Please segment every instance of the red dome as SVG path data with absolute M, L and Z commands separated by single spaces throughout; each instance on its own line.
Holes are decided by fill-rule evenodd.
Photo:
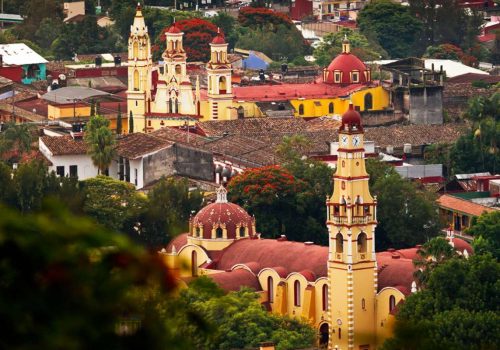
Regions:
M 224 44 L 226 43 L 225 40 L 224 36 L 221 34 L 219 34 L 215 37 L 214 38 L 211 43 L 214 44 Z
M 340 54 L 332 60 L 327 70 L 324 80 L 327 83 L 339 83 L 343 84 L 362 83 L 366 83 L 370 81 L 369 72 L 365 64 L 356 56 L 350 53 L 344 53 L 346 52 Z M 336 81 L 335 78 L 334 72 L 341 73 L 341 78 Z M 351 73 L 358 73 L 358 79 L 355 79 Z
M 227 192 L 225 188 L 221 186 L 217 191 L 217 201 L 202 208 L 194 217 L 191 222 L 191 235 L 195 237 L 205 238 L 203 239 L 220 238 L 214 230 L 221 229 L 226 232 L 223 238 L 234 239 L 246 237 L 252 237 L 255 233 L 253 229 L 254 223 L 254 219 L 242 208 L 236 204 L 227 202 Z M 243 232 L 239 229 L 244 228 Z
M 345 112 L 342 116 L 342 124 L 341 129 L 343 130 L 347 124 L 350 127 L 354 125 L 355 126 L 359 129 L 361 129 L 361 117 L 360 113 L 356 111 L 351 103 L 347 112 Z
M 168 29 L 168 31 L 166 32 L 173 34 L 177 34 L 181 33 L 181 30 L 178 28 L 177 27 L 175 23 Z

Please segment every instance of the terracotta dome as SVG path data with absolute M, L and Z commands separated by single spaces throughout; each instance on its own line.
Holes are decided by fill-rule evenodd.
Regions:
M 247 237 L 251 237 L 255 234 L 254 230 L 255 220 L 243 208 L 233 203 L 227 202 L 227 191 L 222 185 L 217 191 L 217 201 L 202 208 L 191 220 L 190 231 L 190 236 L 206 239 L 237 239 Z
M 342 121 L 341 130 L 345 130 L 346 126 L 349 130 L 350 129 L 355 125 L 358 130 L 362 130 L 361 120 L 361 116 L 359 112 L 355 110 L 352 103 L 349 104 L 349 108 L 342 116 Z
M 343 52 L 334 58 L 324 72 L 324 82 L 334 84 L 354 84 L 358 83 L 362 84 L 370 82 L 370 72 L 362 61 L 355 55 L 350 52 L 349 40 L 345 39 L 343 43 Z
M 214 44 L 224 44 L 226 43 L 225 40 L 224 36 L 222 34 L 218 33 L 219 34 L 215 37 L 214 38 L 211 43 Z
M 168 29 L 167 33 L 176 34 L 182 33 L 181 32 L 181 30 L 177 27 L 175 23 Z

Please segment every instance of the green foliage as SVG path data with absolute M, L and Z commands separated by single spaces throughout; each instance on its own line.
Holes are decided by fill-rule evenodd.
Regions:
M 179 315 L 183 312 L 173 303 L 167 313 L 160 312 L 156 306 L 172 299 L 171 293 L 175 286 L 173 278 L 159 261 L 158 256 L 148 254 L 122 236 L 106 230 L 86 219 L 73 216 L 53 204 L 49 210 L 36 214 L 22 215 L 15 211 L 4 207 L 0 207 L 0 274 L 2 278 L 0 285 L 0 325 L 2 329 L 0 348 L 21 349 L 54 349 L 58 348 L 83 349 L 135 349 L 143 346 L 149 349 L 164 349 L 166 343 L 170 349 L 178 350 L 192 349 L 192 345 L 182 333 L 176 333 Z
M 208 322 L 208 326 L 211 331 L 208 336 L 201 334 L 186 320 L 181 329 L 181 333 L 194 340 L 198 348 L 210 350 L 221 349 L 219 350 L 240 349 L 258 346 L 260 342 L 271 341 L 276 342 L 276 348 L 282 350 L 310 347 L 315 339 L 315 331 L 304 322 L 270 313 L 263 309 L 258 300 L 259 296 L 251 289 L 242 289 L 237 292 L 231 292 L 225 295 L 208 277 L 201 277 L 192 282 L 188 289 L 182 291 L 179 302 L 190 311 Z
M 98 115 L 90 118 L 86 126 L 84 138 L 88 148 L 88 153 L 91 157 L 94 164 L 99 170 L 99 174 L 104 174 L 111 163 L 112 162 L 116 152 L 115 147 L 116 142 L 110 129 L 109 128 L 109 120 L 101 116 Z
M 326 164 L 305 158 L 308 148 L 307 141 L 301 136 L 286 137 L 278 148 L 277 152 L 280 158 L 281 166 L 271 166 L 247 170 L 242 174 L 232 179 L 229 185 L 229 193 L 232 201 L 236 202 L 244 207 L 257 218 L 257 230 L 267 237 L 276 237 L 284 233 L 290 240 L 299 241 L 313 241 L 319 244 L 327 244 L 327 232 L 324 223 L 326 219 L 326 213 L 324 206 L 326 196 L 332 193 L 332 171 Z
M 135 187 L 131 184 L 126 182 L 117 180 L 104 176 L 96 176 L 98 177 L 87 179 L 82 182 L 85 201 L 83 206 L 83 210 L 85 214 L 93 218 L 99 223 L 105 227 L 115 231 L 128 232 L 132 232 L 137 223 L 137 219 L 143 211 L 146 204 L 146 197 L 135 191 Z
M 344 28 L 338 32 L 325 35 L 322 42 L 313 52 L 317 64 L 321 66 L 327 66 L 336 56 L 342 52 L 342 42 L 346 35 L 350 43 L 351 52 L 357 56 L 363 61 L 377 60 L 381 58 L 387 58 L 387 53 L 379 46 L 377 47 L 375 43 L 371 42 L 362 34 L 358 31 L 354 31 L 348 28 Z
M 144 214 L 142 215 L 140 237 L 149 247 L 156 247 L 165 246 L 168 241 L 174 236 L 183 232 L 187 232 L 189 219 L 190 215 L 198 211 L 201 207 L 203 196 L 198 190 L 189 192 L 189 185 L 186 179 L 179 180 L 171 179 L 162 179 L 148 192 L 148 201 L 146 205 Z
M 418 258 L 414 260 L 414 265 L 419 268 L 414 274 L 418 281 L 419 288 L 425 287 L 433 270 L 438 266 L 446 261 L 458 256 L 458 254 L 445 238 L 441 237 L 435 237 L 423 245 L 418 251 Z
M 43 19 L 35 33 L 35 42 L 45 51 L 50 50 L 52 43 L 58 38 L 61 33 L 63 29 L 64 24 L 60 18 L 47 17 Z
M 494 211 L 489 213 L 484 213 L 475 220 L 473 222 L 471 226 L 467 231 L 467 233 L 475 237 L 473 242 L 474 248 L 476 254 L 484 254 L 489 252 L 498 260 L 500 260 L 500 211 Z
M 234 48 L 235 44 L 238 39 L 238 33 L 236 30 L 236 20 L 230 15 L 224 12 L 218 12 L 218 14 L 209 20 L 216 25 L 225 35 L 226 41 L 229 45 L 229 49 Z
M 2 133 L 0 133 L 0 153 L 8 151 L 13 151 L 19 156 L 31 150 L 31 146 L 34 140 L 33 133 L 36 131 L 33 125 L 25 123 L 17 124 L 12 122 L 4 125 Z
M 388 248 L 402 248 L 411 247 L 426 241 L 435 236 L 439 233 L 440 225 L 433 194 L 417 189 L 415 184 L 403 178 L 387 166 L 370 160 L 367 164 L 367 170 L 370 175 L 371 189 L 372 194 L 377 196 L 378 203 L 377 214 L 379 223 L 376 229 L 376 246 L 378 250 L 384 250 Z
M 427 288 L 406 298 L 405 303 L 400 306 L 395 329 L 394 337 L 384 344 L 383 350 L 409 349 L 475 349 L 496 349 L 500 341 L 500 286 L 498 282 L 500 277 L 500 265 L 497 260 L 487 253 L 486 255 L 474 255 L 467 259 L 451 259 L 435 268 L 431 274 L 427 284 Z
M 393 2 L 389 0 L 377 0 L 369 3 L 360 11 L 357 20 L 361 33 L 378 41 L 384 50 L 388 53 L 391 58 L 402 58 L 411 55 L 413 46 L 417 37 L 421 35 L 422 25 L 421 21 L 411 14 L 408 8 L 398 3 Z

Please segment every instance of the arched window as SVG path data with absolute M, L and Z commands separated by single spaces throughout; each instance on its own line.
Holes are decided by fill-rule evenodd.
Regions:
M 322 348 L 326 348 L 327 344 L 328 346 L 329 332 L 329 327 L 327 323 L 323 323 L 320 327 L 319 331 L 320 333 L 320 341 L 319 339 L 320 347 Z
M 322 288 L 322 310 L 324 311 L 328 310 L 328 285 L 326 284 L 324 284 Z
M 138 70 L 135 70 L 134 72 L 133 81 L 134 83 L 133 87 L 134 85 L 134 90 L 137 91 L 138 91 L 140 87 L 139 80 L 139 74 Z
M 227 90 L 226 82 L 226 78 L 224 77 L 220 77 L 219 80 L 219 93 L 221 94 L 225 94 Z
M 133 44 L 133 57 L 138 57 L 138 43 L 136 40 Z
M 369 110 L 373 108 L 373 98 L 371 93 L 366 93 L 364 97 L 364 109 L 365 111 Z
M 181 65 L 176 65 L 175 68 L 175 73 L 178 75 L 180 75 L 182 70 Z
M 300 283 L 297 279 L 294 283 L 294 306 L 301 306 L 301 296 Z
M 219 227 L 219 228 L 216 229 L 216 238 L 223 238 L 223 229 Z
M 301 104 L 300 103 L 298 111 L 299 115 L 304 115 L 304 106 L 305 105 Z
M 329 104 L 329 114 L 333 114 L 334 112 L 334 104 L 335 103 L 331 102 Z
M 196 237 L 200 237 L 201 230 L 200 227 L 196 227 Z
M 268 296 L 268 300 L 271 304 L 274 300 L 274 290 L 273 279 L 270 275 L 267 280 L 267 284 L 268 290 L 267 288 Z
M 343 253 L 343 237 L 341 233 L 338 233 L 336 236 L 336 252 L 339 253 Z
M 245 237 L 245 227 L 240 227 L 239 230 L 239 236 L 241 237 Z
M 358 253 L 366 253 L 367 249 L 367 237 L 365 233 L 363 232 L 361 232 L 358 236 L 357 241 L 357 245 Z
M 391 295 L 389 299 L 389 312 L 392 312 L 396 305 L 396 301 L 395 296 Z
M 194 277 L 198 276 L 198 268 L 197 257 L 197 253 L 196 251 L 192 251 L 191 258 L 192 276 Z

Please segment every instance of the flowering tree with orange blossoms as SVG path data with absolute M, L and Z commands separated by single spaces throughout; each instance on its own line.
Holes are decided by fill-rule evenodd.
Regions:
M 261 8 L 245 7 L 240 10 L 238 16 L 238 21 L 242 26 L 247 27 L 259 27 L 271 25 L 275 26 L 275 27 L 282 24 L 288 26 L 286 27 L 291 27 L 293 23 L 290 18 L 286 14 L 278 12 L 265 8 Z

